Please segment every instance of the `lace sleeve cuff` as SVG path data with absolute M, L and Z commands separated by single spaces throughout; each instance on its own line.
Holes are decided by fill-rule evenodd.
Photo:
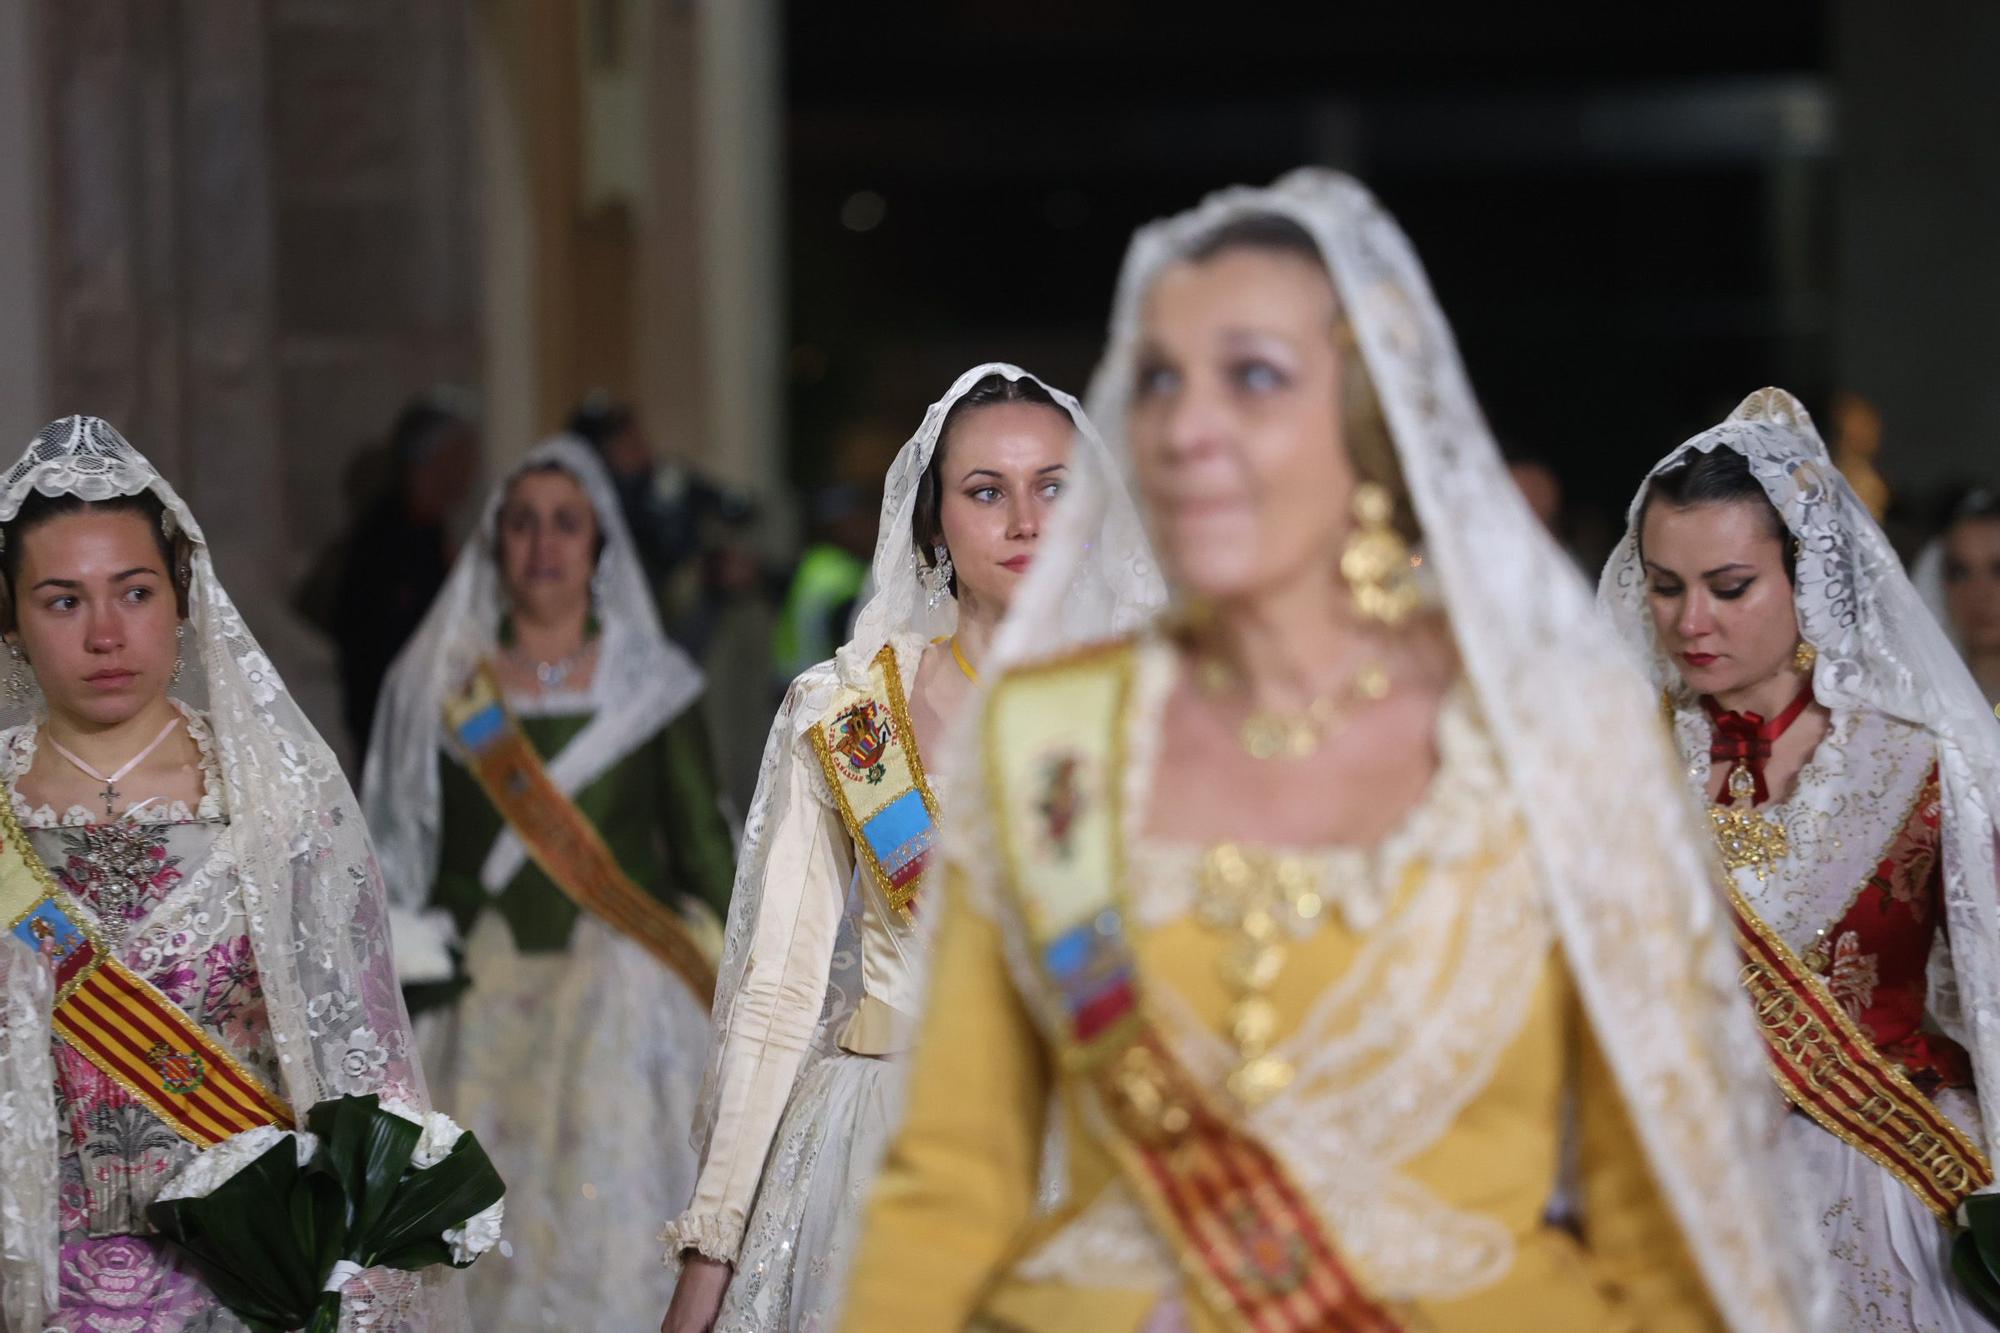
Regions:
M 734 1264 L 740 1251 L 743 1238 L 743 1224 L 718 1214 L 687 1213 L 669 1224 L 659 1237 L 665 1248 L 663 1262 L 670 1268 L 678 1269 L 684 1252 L 691 1251 L 716 1262 Z

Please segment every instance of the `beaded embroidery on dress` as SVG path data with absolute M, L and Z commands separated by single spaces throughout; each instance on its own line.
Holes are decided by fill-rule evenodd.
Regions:
M 1534 982 L 1555 938 L 1534 885 L 1519 822 L 1476 706 L 1461 686 L 1439 718 L 1441 764 L 1434 785 L 1400 828 L 1376 848 L 1287 852 L 1312 867 L 1327 911 L 1365 939 L 1355 960 L 1275 1048 L 1296 1070 L 1293 1080 L 1247 1114 L 1251 1125 L 1290 1165 L 1372 1290 L 1394 1300 L 1470 1295 L 1506 1273 L 1515 1251 L 1507 1228 L 1489 1217 L 1451 1207 L 1397 1170 L 1440 1140 L 1463 1108 L 1487 1087 L 1497 1062 L 1523 1027 Z M 1173 667 L 1162 641 L 1142 644 L 1127 777 L 1133 920 L 1150 931 L 1197 914 L 1203 849 L 1148 838 L 1137 829 Z M 1156 1289 L 1172 1281 L 1174 1266 L 1123 1182 L 1116 1181 L 1022 1263 L 1021 1276 L 1085 1287 Z M 1207 1086 L 1224 1086 L 1235 1054 L 1164 975 L 1150 980 L 1158 1020 L 1186 1067 Z

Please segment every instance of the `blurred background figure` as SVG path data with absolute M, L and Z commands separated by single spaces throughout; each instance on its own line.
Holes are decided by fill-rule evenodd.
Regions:
M 752 512 L 749 503 L 675 457 L 658 457 L 631 407 L 601 389 L 584 397 L 569 419 L 568 431 L 596 449 L 608 470 L 669 634 L 678 639 L 703 601 L 704 585 L 713 569 L 704 558 L 745 531 Z
M 775 678 L 790 679 L 808 667 L 828 659 L 844 640 L 869 575 L 868 557 L 875 543 L 875 513 L 868 494 L 859 485 L 840 483 L 824 487 L 812 496 L 809 511 L 810 539 L 788 584 L 771 648 Z
M 1967 493 L 1950 510 L 1940 534 L 1925 549 L 1913 569 L 1913 579 L 1924 598 L 1962 654 L 1990 704 L 2000 713 L 2000 492 L 1980 487 Z
M 480 436 L 473 402 L 460 391 L 436 387 L 407 402 L 392 425 L 386 445 L 388 469 L 384 487 L 345 537 L 331 630 L 339 655 L 344 720 L 358 750 L 367 744 L 382 683 L 392 661 L 416 629 L 443 585 L 456 551 L 449 524 L 469 495 L 480 461 Z
M 1839 391 L 1832 398 L 1833 435 L 1829 449 L 1836 464 L 1872 516 L 1880 523 L 1889 511 L 1892 499 L 1890 488 L 1876 465 L 1882 446 L 1883 424 L 1880 412 L 1862 395 L 1849 391 Z
M 1508 462 L 1508 471 L 1537 520 L 1554 536 L 1561 537 L 1562 502 L 1562 484 L 1553 468 L 1540 459 L 1521 457 Z

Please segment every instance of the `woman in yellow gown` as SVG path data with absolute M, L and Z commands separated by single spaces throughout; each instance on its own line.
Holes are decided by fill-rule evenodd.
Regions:
M 1394 222 L 1351 179 L 1305 170 L 1266 190 L 1233 190 L 1139 234 L 1128 256 L 1091 411 L 1127 457 L 1179 610 L 1144 633 L 1016 667 L 991 690 L 963 776 L 948 845 L 947 902 L 903 1125 L 874 1189 L 844 1319 L 849 1330 L 1383 1329 L 1804 1328 L 1811 1261 L 1776 1208 L 1771 1100 L 1691 803 L 1668 781 L 1652 697 L 1593 615 L 1588 592 L 1510 489 L 1415 258 Z M 994 652 L 1061 639 L 1063 562 L 1091 548 L 1090 498 L 1076 490 Z M 1063 1137 L 1062 1206 L 1038 1216 L 1037 1179 L 1052 1093 Z M 1575 1228 L 1545 1220 L 1573 1141 Z

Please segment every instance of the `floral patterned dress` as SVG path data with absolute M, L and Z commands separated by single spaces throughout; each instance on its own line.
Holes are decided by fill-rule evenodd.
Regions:
M 187 713 L 188 726 L 202 753 L 206 791 L 199 805 L 144 805 L 109 823 L 88 809 L 29 808 L 15 787 L 34 762 L 38 735 L 33 725 L 0 732 L 0 764 L 15 811 L 36 853 L 128 966 L 181 1007 L 268 1087 L 282 1088 L 259 975 L 251 951 L 243 903 L 223 832 L 227 826 L 209 733 L 199 714 Z M 59 1037 L 55 1043 L 60 1163 L 60 1305 L 48 1327 L 70 1333 L 219 1333 L 244 1327 L 152 1233 L 143 1212 L 162 1186 L 197 1150 Z

